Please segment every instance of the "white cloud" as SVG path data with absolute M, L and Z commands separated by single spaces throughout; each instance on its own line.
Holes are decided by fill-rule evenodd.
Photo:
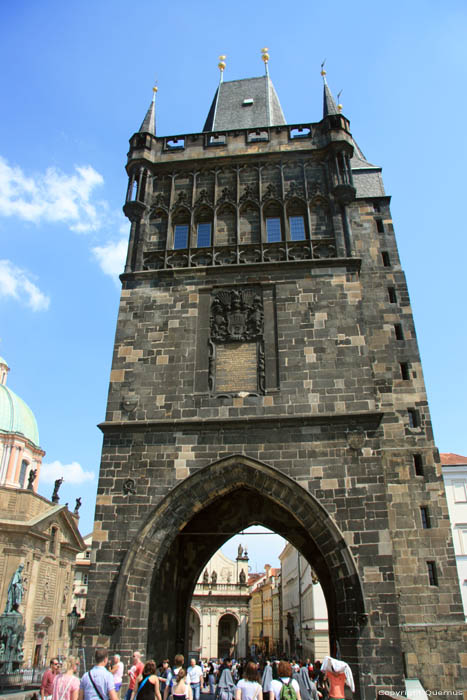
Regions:
M 8 260 L 0 260 L 0 298 L 12 298 L 16 300 L 21 301 L 34 311 L 42 311 L 48 309 L 50 302 L 50 298 L 46 295 L 31 281 L 32 275 L 27 271 L 16 266 Z
M 11 167 L 4 158 L 0 157 L 0 216 L 15 216 L 34 223 L 49 222 L 60 222 L 68 224 L 70 229 L 78 233 L 98 230 L 102 226 L 103 220 L 107 215 L 108 207 L 106 201 L 92 201 L 95 188 L 103 184 L 104 178 L 90 166 L 75 166 L 75 173 L 68 175 L 52 167 L 41 173 L 37 173 L 32 176 L 26 176 L 20 167 Z
M 127 236 L 116 242 L 110 242 L 105 245 L 92 248 L 92 251 L 99 265 L 104 273 L 116 279 L 123 271 L 127 252 L 128 242 Z
M 63 477 L 65 484 L 73 484 L 75 485 L 94 480 L 95 475 L 93 472 L 85 471 L 79 463 L 73 462 L 70 464 L 63 464 L 58 460 L 50 463 L 43 463 L 41 468 L 40 477 L 41 482 L 48 483 L 54 483 L 55 480 Z

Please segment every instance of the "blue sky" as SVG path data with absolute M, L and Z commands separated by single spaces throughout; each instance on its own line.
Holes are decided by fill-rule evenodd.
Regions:
M 157 128 L 160 135 L 200 132 L 218 82 L 218 54 L 227 54 L 226 80 L 262 75 L 261 47 L 270 47 L 270 73 L 289 123 L 319 121 L 322 108 L 321 62 L 325 57 L 329 84 L 335 95 L 342 88 L 341 100 L 356 140 L 369 160 L 382 166 L 386 192 L 392 196 L 392 210 L 403 268 L 407 275 L 437 443 L 440 450 L 466 455 L 465 296 L 466 223 L 463 213 L 467 151 L 463 122 L 466 111 L 467 56 L 466 31 L 467 7 L 464 1 L 360 2 L 315 3 L 298 1 L 288 6 L 276 0 L 235 3 L 141 0 L 130 3 L 119 0 L 23 1 L 3 4 L 0 14 L 0 54 L 4 69 L 0 123 L 0 353 L 10 364 L 9 386 L 34 409 L 46 458 L 39 492 L 50 497 L 55 476 L 63 473 L 62 503 L 82 495 L 82 531 L 88 533 L 92 525 L 102 435 L 96 427 L 104 416 L 119 294 L 119 277 L 129 229 L 121 211 L 127 184 L 124 168 L 130 135 L 139 128 L 151 99 L 154 80 L 158 79 Z

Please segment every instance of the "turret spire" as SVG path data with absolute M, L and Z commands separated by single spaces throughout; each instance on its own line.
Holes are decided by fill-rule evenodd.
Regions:
M 327 117 L 326 116 L 340 113 L 335 103 L 334 99 L 327 83 L 326 76 L 326 72 L 324 68 L 325 60 L 321 65 L 321 75 L 323 78 L 324 87 L 323 96 L 323 118 Z
M 158 90 L 157 86 L 153 86 L 153 97 L 149 108 L 139 130 L 140 133 L 148 133 L 156 137 L 156 131 L 155 108 L 155 102 L 156 94 Z

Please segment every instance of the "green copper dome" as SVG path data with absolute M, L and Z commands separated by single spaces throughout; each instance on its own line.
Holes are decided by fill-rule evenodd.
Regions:
M 39 447 L 39 435 L 37 423 L 34 414 L 27 404 L 5 385 L 0 384 L 0 432 L 9 433 L 19 433 Z

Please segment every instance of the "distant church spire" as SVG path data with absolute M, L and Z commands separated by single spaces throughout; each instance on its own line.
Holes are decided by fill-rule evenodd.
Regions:
M 149 108 L 139 130 L 140 133 L 148 133 L 156 137 L 155 105 L 155 99 L 158 88 L 155 86 L 153 89 L 153 97 Z
M 321 75 L 323 78 L 324 85 L 323 98 L 323 118 L 329 115 L 338 114 L 340 113 L 335 103 L 334 99 L 327 83 L 326 76 L 326 72 L 324 68 L 325 60 L 321 65 Z

